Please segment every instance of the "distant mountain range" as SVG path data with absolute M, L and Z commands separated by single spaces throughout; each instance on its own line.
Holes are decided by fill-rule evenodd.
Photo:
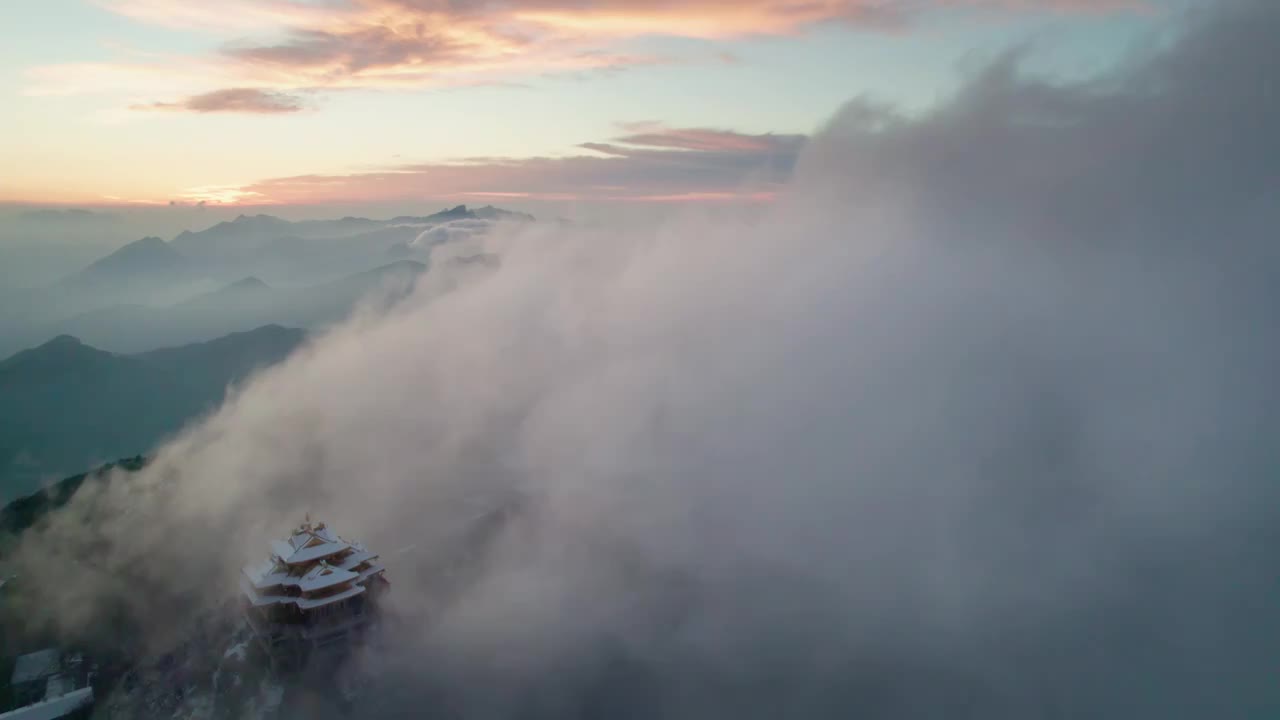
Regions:
M 64 280 L 62 285 L 81 284 L 112 284 L 134 279 L 139 276 L 145 277 L 155 273 L 183 273 L 189 271 L 190 263 L 184 256 L 159 237 L 146 237 L 140 240 L 130 243 L 90 265 L 82 271 Z
M 65 335 L 0 361 L 0 502 L 35 491 L 45 481 L 64 477 L 113 459 L 147 452 L 192 419 L 219 406 L 229 385 L 242 381 L 258 369 L 280 362 L 305 341 L 304 331 L 271 325 L 206 342 L 130 355 L 113 354 L 84 344 L 76 338 Z
M 117 352 L 137 352 L 162 346 L 206 340 L 228 333 L 270 323 L 315 329 L 344 319 L 362 298 L 377 293 L 397 297 L 412 289 L 415 277 L 427 269 L 433 247 L 487 232 L 495 221 L 528 222 L 534 217 L 493 207 L 472 209 L 462 205 L 427 216 L 399 216 L 385 221 L 352 217 L 294 222 L 268 215 L 242 216 L 198 232 L 184 231 L 170 243 L 154 236 L 131 242 L 50 286 L 0 295 L 0 356 L 63 334 L 74 335 L 93 345 Z
M 272 324 L 311 329 L 319 329 L 345 319 L 362 300 L 394 301 L 411 292 L 419 275 L 427 269 L 425 264 L 410 260 L 403 260 L 331 282 L 300 288 L 273 288 L 256 277 L 242 279 L 224 287 L 172 305 L 156 306 L 137 304 L 115 305 L 75 316 L 42 328 L 39 335 L 72 335 L 98 347 L 117 352 L 139 352 L 153 348 L 200 341 L 246 328 Z
M 61 298 L 77 298 L 80 302 L 93 303 L 104 297 L 109 297 L 117 301 L 146 302 L 172 300 L 177 292 L 179 297 L 183 290 L 208 279 L 199 266 L 158 237 L 147 237 L 126 245 L 57 283 L 54 288 Z
M 310 279 L 315 280 L 326 274 L 350 272 L 352 261 L 358 258 L 384 257 L 391 248 L 407 245 L 428 228 L 461 221 L 534 221 L 533 216 L 488 206 L 475 209 L 461 205 L 427 216 L 400 216 L 387 220 L 347 217 L 336 220 L 317 220 L 292 222 L 268 215 L 242 216 L 198 232 L 185 231 L 172 240 L 172 246 L 184 256 L 207 263 L 218 271 L 262 277 L 269 282 L 295 276 L 300 271 L 311 273 Z

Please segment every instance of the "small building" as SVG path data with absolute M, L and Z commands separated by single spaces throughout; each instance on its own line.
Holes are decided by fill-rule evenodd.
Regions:
M 376 619 L 379 600 L 390 587 L 377 556 L 359 543 L 340 538 L 322 523 L 311 524 L 309 518 L 285 539 L 272 541 L 268 558 L 262 564 L 244 567 L 241 578 L 242 610 L 256 642 L 269 658 L 273 670 L 284 672 L 300 670 L 316 660 L 341 656 L 363 640 Z
M 47 720 L 88 717 L 92 710 L 94 697 L 89 674 L 81 655 L 64 656 L 60 650 L 51 648 L 17 657 L 10 682 L 15 709 L 0 714 L 0 720 Z
M 47 680 L 61 671 L 61 652 L 54 647 L 18 657 L 15 663 L 10 683 L 14 700 L 18 705 L 26 705 L 43 699 L 46 691 Z

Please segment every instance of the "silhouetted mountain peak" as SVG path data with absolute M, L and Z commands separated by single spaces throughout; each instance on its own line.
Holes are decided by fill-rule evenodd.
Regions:
M 104 352 L 65 334 L 0 362 L 0 407 L 3 411 L 4 443 L 0 443 L 0 493 L 8 497 L 34 491 L 47 475 L 67 475 L 99 464 L 102 457 L 122 457 L 147 452 L 191 420 L 213 411 L 223 400 L 229 387 L 244 381 L 256 371 L 282 361 L 306 340 L 304 331 L 271 325 L 201 343 L 130 355 Z
M 232 220 L 220 222 L 205 230 L 193 232 L 187 229 L 175 237 L 175 242 L 194 238 L 215 237 L 258 232 L 274 232 L 292 225 L 289 221 L 273 216 L 264 214 L 252 215 L 241 214 Z
M 164 348 L 137 354 L 136 357 L 147 357 L 179 350 L 183 351 L 235 346 L 274 338 L 286 338 L 299 343 L 305 336 L 305 331 L 297 328 L 291 328 L 272 323 L 249 330 L 232 333 L 207 341 L 168 348 Z
M 301 343 L 306 336 L 306 331 L 301 329 L 288 327 L 278 324 L 272 323 L 249 330 L 233 333 L 202 344 L 205 347 L 225 347 L 283 340 L 294 345 Z
M 426 270 L 426 264 L 416 261 L 407 259 L 403 259 L 373 269 L 360 275 L 404 274 L 405 273 L 417 274 Z
M 251 215 L 239 214 L 232 222 L 238 224 L 261 224 L 265 225 L 288 224 L 288 222 L 280 218 L 271 215 L 263 214 Z
M 223 303 L 227 301 L 256 300 L 272 292 L 272 288 L 266 283 L 255 276 L 249 276 L 213 291 L 198 295 L 179 304 L 180 307 L 187 307 Z
M 251 330 L 233 333 L 209 341 L 159 349 L 130 356 L 159 366 L 188 371 L 204 368 L 211 372 L 232 372 L 237 375 L 247 375 L 256 367 L 266 364 L 272 364 L 284 358 L 305 341 L 306 331 L 295 328 L 289 328 L 276 324 L 269 324 Z
M 71 279 L 77 282 L 92 282 L 150 272 L 175 270 L 186 264 L 185 257 L 161 238 L 150 236 L 130 243 L 91 264 Z
M 174 238 L 174 246 L 196 260 L 215 259 L 222 262 L 252 254 L 263 242 L 288 233 L 294 224 L 274 216 L 261 214 L 252 216 L 241 214 L 232 220 L 220 222 L 206 229 L 194 232 L 184 231 Z
M 250 276 L 232 283 L 224 288 L 223 291 L 232 292 L 267 290 L 271 289 L 269 285 L 255 276 Z
M 82 346 L 83 344 L 81 340 L 74 336 L 66 334 L 62 334 L 55 337 L 43 344 L 37 347 L 36 350 L 49 349 L 53 349 Z
M 440 211 L 428 217 L 427 220 L 432 221 L 444 221 L 473 218 L 473 216 L 466 205 L 459 205 L 449 209 Z
M 516 220 L 530 222 L 536 220 L 533 215 L 526 213 L 502 209 L 491 205 L 486 206 L 470 212 L 477 219 L 490 220 Z
M 302 330 L 294 328 L 288 328 L 279 324 L 271 323 L 252 330 L 246 331 L 242 333 L 234 333 L 230 336 L 258 334 L 303 334 Z
M 115 258 L 119 259 L 155 256 L 180 257 L 180 254 L 161 238 L 153 236 L 148 236 L 136 241 L 126 244 L 99 261 L 100 262 Z
M 33 378 L 42 376 L 48 372 L 78 372 L 94 366 L 94 361 L 116 357 L 113 354 L 84 344 L 81 340 L 71 335 L 63 334 L 33 348 L 21 351 L 0 362 L 0 381 L 21 377 Z

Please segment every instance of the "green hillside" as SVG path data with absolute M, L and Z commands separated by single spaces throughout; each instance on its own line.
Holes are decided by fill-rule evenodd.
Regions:
M 179 431 L 187 422 L 217 408 L 230 385 L 243 381 L 257 370 L 280 362 L 304 341 L 304 331 L 266 325 L 250 332 L 232 334 L 209 342 L 133 355 L 119 355 L 92 348 L 67 335 L 0 361 L 0 503 L 29 494 L 48 483 L 119 458 L 145 454 L 167 437 Z

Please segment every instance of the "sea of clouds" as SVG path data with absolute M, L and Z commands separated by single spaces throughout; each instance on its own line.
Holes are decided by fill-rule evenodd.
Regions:
M 56 614 L 66 622 L 95 622 L 94 608 L 113 602 L 157 622 L 235 593 L 235 573 L 307 512 L 384 553 L 397 631 L 380 659 L 381 688 L 370 715 L 475 717 L 1250 718 L 1280 709 L 1276 580 L 1280 549 L 1280 328 L 1277 324 L 1280 216 L 1280 3 L 1219 2 L 1179 19 L 1180 35 L 1141 51 L 1101 78 L 1069 83 L 1025 75 L 1021 51 L 992 62 L 932 111 L 910 118 L 861 99 L 846 106 L 809 142 L 789 186 L 761 218 L 686 215 L 659 228 L 530 226 L 459 239 L 500 264 L 435 264 L 414 295 L 389 313 L 363 313 L 242 389 L 223 409 L 169 444 L 144 474 L 89 493 L 19 551 L 30 576 L 58 584 Z M 102 570 L 66 572 L 79 551 L 106 542 Z

